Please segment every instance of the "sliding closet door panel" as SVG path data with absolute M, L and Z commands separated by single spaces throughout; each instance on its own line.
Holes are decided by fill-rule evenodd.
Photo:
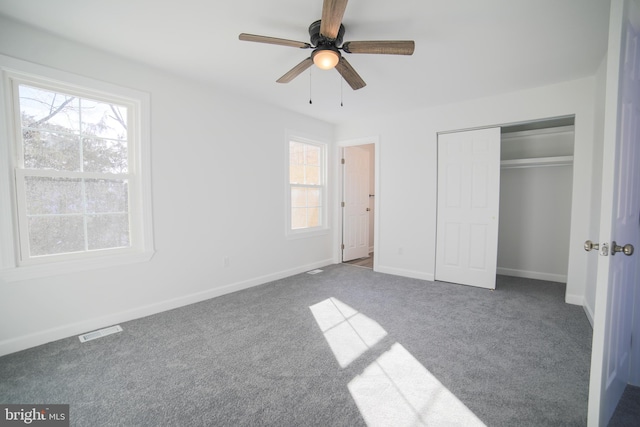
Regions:
M 500 150 L 500 128 L 479 130 L 438 135 L 438 201 L 437 214 L 436 280 L 444 281 L 494 289 L 496 272 L 499 200 Z
M 458 249 L 460 245 L 460 234 L 461 224 L 449 222 L 444 226 L 444 234 L 443 238 L 444 242 L 444 264 L 451 267 L 460 267 L 460 254 Z

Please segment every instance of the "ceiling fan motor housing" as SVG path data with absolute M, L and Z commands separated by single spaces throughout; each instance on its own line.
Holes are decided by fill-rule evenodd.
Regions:
M 336 39 L 330 39 L 320 34 L 321 20 L 317 20 L 310 25 L 309 28 L 310 39 L 312 46 L 318 47 L 323 46 L 329 46 L 338 47 L 342 44 L 345 31 L 345 27 L 341 23 Z

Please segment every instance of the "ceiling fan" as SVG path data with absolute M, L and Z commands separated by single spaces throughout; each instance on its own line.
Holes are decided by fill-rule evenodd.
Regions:
M 310 43 L 278 38 L 242 33 L 238 36 L 240 40 L 307 49 L 313 49 L 311 55 L 298 64 L 276 81 L 280 83 L 288 83 L 307 69 L 313 64 L 322 69 L 327 69 L 335 68 L 355 91 L 367 85 L 351 65 L 340 52 L 341 51 L 351 54 L 381 54 L 412 55 L 415 47 L 414 41 L 353 41 L 343 42 L 345 30 L 342 20 L 348 0 L 323 0 L 322 19 L 312 23 L 309 27 Z

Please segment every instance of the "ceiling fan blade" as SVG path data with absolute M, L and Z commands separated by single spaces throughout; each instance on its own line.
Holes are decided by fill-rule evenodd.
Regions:
M 321 21 L 320 34 L 330 39 L 335 39 L 337 38 L 341 23 L 347 6 L 348 0 L 324 0 Z
M 241 33 L 239 36 L 239 40 L 246 41 L 278 45 L 292 47 L 305 48 L 309 48 L 312 46 L 308 43 L 291 40 L 272 37 Z
M 364 81 L 347 60 L 342 56 L 335 68 L 347 82 L 353 90 L 357 90 L 367 85 Z
M 300 74 L 310 67 L 314 63 L 310 57 L 304 60 L 298 64 L 276 81 L 279 83 L 287 83 L 291 81 Z
M 406 55 L 413 55 L 415 47 L 415 42 L 407 40 L 408 41 L 354 41 L 346 42 L 342 45 L 342 49 L 347 53 L 366 54 L 383 54 Z

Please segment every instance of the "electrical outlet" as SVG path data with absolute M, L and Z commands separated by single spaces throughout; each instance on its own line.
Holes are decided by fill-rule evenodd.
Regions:
M 224 256 L 223 263 L 224 267 L 230 267 L 230 259 L 227 255 L 225 258 Z

